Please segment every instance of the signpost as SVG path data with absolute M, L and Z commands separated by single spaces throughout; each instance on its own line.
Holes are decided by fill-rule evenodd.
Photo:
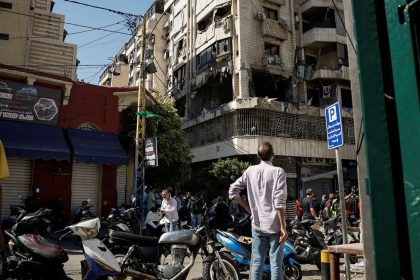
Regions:
M 336 162 L 337 166 L 337 171 L 339 190 L 341 219 L 343 239 L 343 244 L 348 244 L 347 227 L 347 219 L 345 213 L 345 209 L 344 186 L 341 159 L 338 148 L 344 145 L 343 137 L 343 133 L 341 119 L 341 115 L 340 104 L 341 103 L 337 102 L 325 108 L 326 128 L 327 133 L 328 149 L 335 149 Z M 345 254 L 346 273 L 346 277 L 348 280 L 351 279 L 350 270 L 350 266 L 349 255 Z
M 158 159 L 157 142 L 157 138 L 155 137 L 151 137 L 153 138 L 146 138 L 145 141 L 145 166 L 148 167 L 157 167 L 158 165 Z

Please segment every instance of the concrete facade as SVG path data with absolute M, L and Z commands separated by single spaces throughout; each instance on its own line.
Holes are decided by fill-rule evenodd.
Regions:
M 30 1 L 8 0 L 3 2 L 4 6 L 0 12 L 0 60 L 3 64 L 35 70 L 66 77 L 76 80 L 76 45 L 65 43 L 64 16 L 59 14 L 52 13 L 54 3 L 50 0 L 38 0 Z

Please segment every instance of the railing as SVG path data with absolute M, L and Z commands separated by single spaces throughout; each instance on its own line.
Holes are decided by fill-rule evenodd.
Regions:
M 267 136 L 298 139 L 322 141 L 326 141 L 326 134 L 325 121 L 324 117 L 318 117 L 307 115 L 285 113 L 271 110 L 257 109 L 240 109 L 198 124 L 185 129 L 187 140 L 191 147 L 197 147 L 231 138 L 237 136 Z M 344 144 L 355 144 L 354 129 L 353 118 L 343 118 L 343 122 Z

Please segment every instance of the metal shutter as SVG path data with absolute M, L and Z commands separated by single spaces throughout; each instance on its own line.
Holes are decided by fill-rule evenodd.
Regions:
M 127 167 L 125 166 L 121 166 L 117 168 L 117 183 L 116 187 L 117 193 L 117 206 L 119 207 L 120 205 L 125 203 L 126 189 L 126 185 L 127 185 L 126 181 L 127 175 Z
M 89 204 L 93 206 L 90 211 L 95 215 L 98 215 L 100 209 L 98 207 L 101 200 L 100 193 L 100 185 L 99 187 L 101 165 L 95 164 L 87 164 L 73 162 L 72 183 L 72 192 L 71 204 L 72 214 L 74 215 L 76 209 L 81 206 L 83 201 L 89 198 L 93 201 Z
M 2 197 L 3 195 L 2 204 L 2 215 L 1 219 L 9 218 L 10 210 L 10 205 L 17 204 L 22 206 L 22 201 L 18 198 L 18 194 L 20 194 L 24 197 L 30 196 L 30 190 L 32 179 L 32 162 L 30 159 L 12 158 L 8 158 L 8 163 L 10 176 L 7 178 L 0 181 L 0 185 L 2 186 Z

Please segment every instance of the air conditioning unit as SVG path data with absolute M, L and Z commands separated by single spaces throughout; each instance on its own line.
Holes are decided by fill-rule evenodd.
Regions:
M 256 13 L 256 19 L 260 20 L 261 21 L 265 20 L 266 19 L 266 15 L 262 12 L 261 13 L 260 11 Z
M 307 157 L 306 160 L 307 163 L 315 163 L 316 162 L 315 158 L 311 157 Z
M 324 163 L 325 162 L 323 158 L 316 158 L 316 162 L 319 163 Z
M 330 164 L 335 164 L 336 161 L 334 160 L 336 159 L 330 158 L 326 160 L 328 161 L 327 162 Z

